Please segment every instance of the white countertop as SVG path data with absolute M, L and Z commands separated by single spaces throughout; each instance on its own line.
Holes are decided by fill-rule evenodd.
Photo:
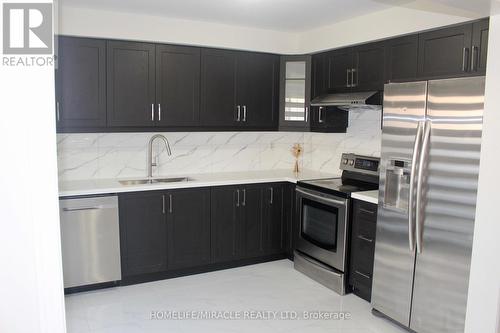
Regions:
M 351 195 L 352 198 L 356 199 L 375 204 L 378 204 L 378 190 L 371 190 L 373 191 L 353 192 Z
M 185 182 L 162 183 L 135 185 L 122 185 L 118 181 L 123 179 L 97 179 L 85 180 L 63 181 L 59 182 L 59 196 L 62 197 L 116 193 L 142 191 L 186 188 L 245 184 L 275 182 L 290 182 L 295 183 L 300 180 L 306 180 L 326 178 L 339 177 L 338 175 L 306 170 L 296 174 L 287 170 L 270 170 L 264 171 L 228 172 L 203 174 L 170 175 L 156 176 L 153 178 L 165 178 L 172 177 L 187 176 L 195 180 Z M 138 179 L 142 177 L 135 177 L 127 179 Z

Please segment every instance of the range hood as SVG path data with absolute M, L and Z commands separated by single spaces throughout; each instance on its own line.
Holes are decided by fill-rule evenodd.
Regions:
M 311 106 L 337 106 L 343 109 L 358 108 L 374 108 L 381 109 L 381 102 L 380 93 L 377 91 L 369 91 L 367 92 L 358 92 L 342 93 L 328 94 L 322 95 L 316 98 L 311 101 Z

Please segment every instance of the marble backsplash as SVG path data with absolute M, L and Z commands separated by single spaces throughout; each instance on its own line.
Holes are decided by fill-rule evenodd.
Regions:
M 161 140 L 156 141 L 154 149 L 159 166 L 154 169 L 154 176 L 186 175 L 201 173 L 278 169 L 293 169 L 294 161 L 291 151 L 293 144 L 300 143 L 305 150 L 299 162 L 301 168 L 338 174 L 341 154 L 347 152 L 380 157 L 380 145 L 381 135 L 380 122 L 381 112 L 372 110 L 352 110 L 349 116 L 349 125 L 347 133 L 334 133 L 262 132 L 169 132 L 163 133 L 169 140 L 172 150 L 172 155 L 168 156 Z M 58 134 L 57 139 L 59 179 L 64 181 L 82 179 L 144 177 L 147 173 L 147 147 L 149 139 L 154 133 L 92 133 L 90 134 Z

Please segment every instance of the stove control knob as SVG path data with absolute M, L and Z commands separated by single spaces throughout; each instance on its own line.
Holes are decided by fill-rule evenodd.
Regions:
M 349 160 L 349 165 L 352 166 L 354 165 L 354 160 Z
M 343 159 L 343 161 L 342 161 L 344 165 L 347 165 L 348 163 L 348 159 Z

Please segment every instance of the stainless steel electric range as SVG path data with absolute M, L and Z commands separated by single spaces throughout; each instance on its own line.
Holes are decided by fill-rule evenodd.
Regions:
M 348 235 L 350 227 L 350 201 L 351 193 L 378 189 L 379 183 L 378 173 L 379 165 L 379 158 L 344 153 L 340 165 L 342 176 L 338 178 L 298 181 L 296 189 L 296 199 L 297 215 L 299 219 L 298 238 L 297 248 L 294 254 L 294 265 L 296 269 L 342 295 L 346 292 L 346 273 L 347 265 L 346 258 L 348 246 Z

